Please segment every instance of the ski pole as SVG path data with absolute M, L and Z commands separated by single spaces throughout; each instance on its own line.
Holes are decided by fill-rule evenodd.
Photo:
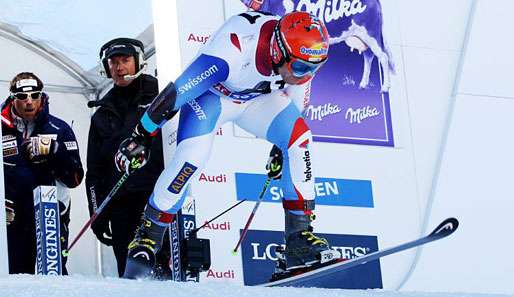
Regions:
M 90 218 L 81 229 L 77 235 L 71 243 L 68 249 L 62 251 L 63 256 L 67 257 L 70 251 L 75 244 L 81 237 L 84 233 L 102 212 L 103 210 L 119 189 L 127 179 L 129 177 L 129 173 L 124 173 L 122 177 L 118 181 L 112 189 L 101 204 L 95 211 Z
M 206 222 L 201 226 L 192 230 L 190 233 L 193 234 L 195 234 L 201 229 L 223 215 L 247 200 L 248 199 L 244 199 L 233 205 L 224 211 L 213 218 Z
M 251 223 L 260 204 L 263 200 L 264 195 L 271 181 L 271 177 L 269 175 L 266 180 L 263 188 L 253 209 L 248 219 L 240 237 L 235 247 L 231 253 L 236 254 L 239 247 L 242 241 L 245 237 L 249 227 Z

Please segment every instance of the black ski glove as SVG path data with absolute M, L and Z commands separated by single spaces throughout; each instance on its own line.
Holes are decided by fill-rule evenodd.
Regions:
M 282 175 L 283 159 L 282 151 L 275 145 L 274 145 L 270 152 L 267 164 L 266 165 L 266 170 L 268 170 L 267 176 L 271 178 L 276 180 L 280 179 Z
M 108 246 L 112 246 L 113 242 L 112 238 L 112 234 L 110 224 L 110 220 L 107 213 L 101 213 L 97 218 L 91 225 L 91 228 L 93 232 L 96 236 L 99 241 L 104 244 Z
M 115 162 L 117 169 L 121 172 L 125 172 L 129 174 L 145 165 L 150 157 L 150 146 L 153 140 L 151 135 L 142 127 L 138 124 L 134 130 L 132 136 L 122 141 L 115 156 Z

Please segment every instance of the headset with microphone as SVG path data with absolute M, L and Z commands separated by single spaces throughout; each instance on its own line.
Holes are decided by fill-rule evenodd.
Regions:
M 97 107 L 102 105 L 99 101 L 93 100 L 91 100 L 87 102 L 87 106 L 90 108 L 92 108 Z
M 104 69 L 99 72 L 104 76 L 108 78 L 112 78 L 109 68 L 109 58 L 115 55 L 123 55 L 134 56 L 136 67 L 136 73 L 132 75 L 127 74 L 122 78 L 127 81 L 132 80 L 136 78 L 142 74 L 145 70 L 147 65 L 144 58 L 144 46 L 142 42 L 138 40 L 129 38 L 117 38 L 108 42 L 101 47 L 99 56 Z

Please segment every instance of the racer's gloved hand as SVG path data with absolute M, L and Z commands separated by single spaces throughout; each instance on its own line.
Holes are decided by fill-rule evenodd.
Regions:
M 268 160 L 266 166 L 266 170 L 268 170 L 267 176 L 271 178 L 276 180 L 280 179 L 282 175 L 283 159 L 282 151 L 275 145 L 274 145 L 270 152 Z
M 150 147 L 152 140 L 152 136 L 143 128 L 138 124 L 134 130 L 132 136 L 122 141 L 115 156 L 115 162 L 117 169 L 121 172 L 125 172 L 129 174 L 145 165 L 150 157 Z
M 46 160 L 50 156 L 56 153 L 58 148 L 58 142 L 50 137 L 46 136 L 36 136 L 34 137 L 30 137 L 25 144 L 25 150 L 29 159 L 34 162 L 41 162 Z
M 108 217 L 107 218 L 107 213 L 103 213 L 91 224 L 91 228 L 93 232 L 96 236 L 99 241 L 104 244 L 108 246 L 112 246 L 113 242 L 112 237 L 112 233 L 110 225 L 110 221 Z
M 14 203 L 12 200 L 6 199 L 5 199 L 6 217 L 6 221 L 7 225 L 10 225 L 14 220 L 15 216 L 14 207 Z

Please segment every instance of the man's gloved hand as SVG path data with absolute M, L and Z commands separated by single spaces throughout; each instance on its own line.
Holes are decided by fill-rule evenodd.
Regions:
M 6 215 L 6 221 L 7 225 L 9 225 L 13 222 L 15 217 L 14 206 L 14 202 L 8 199 L 5 199 Z
M 129 174 L 145 165 L 150 157 L 150 147 L 152 140 L 152 136 L 138 124 L 134 130 L 132 136 L 122 141 L 115 156 L 115 163 L 118 171 L 125 172 Z
M 112 237 L 112 233 L 109 218 L 105 217 L 108 213 L 103 213 L 91 224 L 91 228 L 99 241 L 104 244 L 108 246 L 112 246 L 113 242 Z
M 270 152 L 268 160 L 266 166 L 266 170 L 268 170 L 268 177 L 269 177 L 276 180 L 280 179 L 282 175 L 283 159 L 282 151 L 275 145 L 274 145 Z
M 26 143 L 25 141 L 25 150 L 30 161 L 39 162 L 45 161 L 47 157 L 56 153 L 58 148 L 58 142 L 50 137 L 46 136 L 37 136 L 33 137 L 30 137 Z

